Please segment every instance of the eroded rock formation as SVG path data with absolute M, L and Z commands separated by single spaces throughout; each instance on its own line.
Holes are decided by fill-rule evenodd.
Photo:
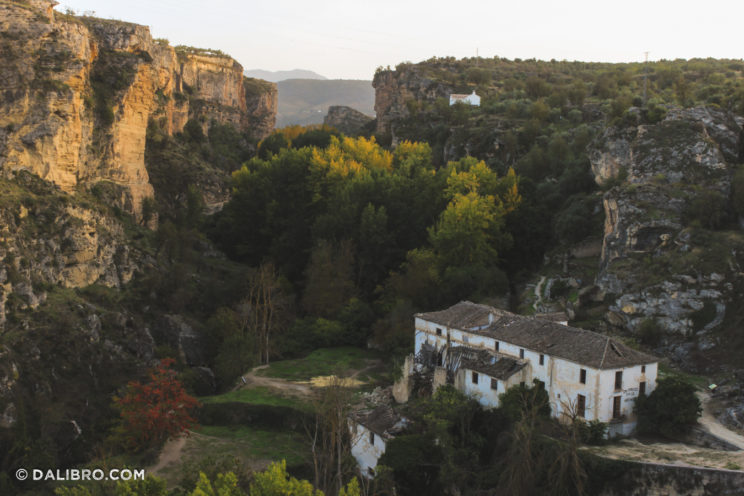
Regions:
M 324 119 L 324 125 L 331 126 L 348 135 L 353 135 L 358 133 L 367 125 L 374 120 L 374 119 L 351 107 L 338 105 L 329 107 L 328 112 Z
M 231 123 L 242 131 L 250 131 L 258 140 L 272 131 L 276 112 L 276 88 L 274 84 L 243 78 L 241 65 L 224 54 L 194 49 L 175 50 L 166 43 L 153 40 L 147 27 L 125 22 L 54 14 L 51 1 L 37 0 L 31 3 L 0 0 L 0 81 L 4 90 L 0 99 L 0 171 L 7 176 L 21 170 L 27 170 L 69 192 L 104 181 L 114 184 L 118 192 L 112 200 L 124 210 L 140 217 L 144 199 L 154 195 L 144 160 L 147 125 L 151 118 L 159 118 L 169 134 L 181 131 L 189 119 L 196 119 L 206 127 L 210 122 Z
M 716 228 L 717 216 L 725 215 L 735 165 L 741 161 L 741 125 L 730 115 L 705 106 L 691 109 L 672 109 L 660 123 L 608 129 L 595 142 L 589 153 L 597 184 L 618 183 L 604 195 L 605 224 L 598 285 L 613 300 L 607 318 L 612 325 L 638 331 L 644 322 L 653 321 L 668 332 L 689 338 L 695 336 L 699 350 L 716 346 L 715 339 L 708 334 L 724 322 L 727 307 L 735 296 L 734 288 L 740 281 L 740 264 L 744 262 L 741 237 L 723 232 L 703 231 L 699 227 Z M 673 352 L 684 356 L 691 350 L 681 349 Z

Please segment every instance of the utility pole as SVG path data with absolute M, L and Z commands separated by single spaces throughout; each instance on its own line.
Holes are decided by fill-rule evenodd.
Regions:
M 643 96 L 643 103 L 644 107 L 646 107 L 647 101 L 647 84 L 648 62 L 648 58 L 649 52 L 645 51 L 644 75 Z

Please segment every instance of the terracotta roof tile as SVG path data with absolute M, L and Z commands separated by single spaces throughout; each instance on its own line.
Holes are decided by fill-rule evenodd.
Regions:
M 539 318 L 519 315 L 485 305 L 464 301 L 442 311 L 415 314 L 421 319 L 492 338 L 552 356 L 562 358 L 597 369 L 609 369 L 658 362 L 656 357 L 633 349 L 618 341 L 602 334 L 557 323 Z M 493 322 L 488 323 L 490 313 Z

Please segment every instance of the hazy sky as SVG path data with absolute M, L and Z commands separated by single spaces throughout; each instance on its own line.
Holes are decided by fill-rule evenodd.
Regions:
M 59 0 L 58 9 L 72 8 L 78 15 L 91 10 L 99 17 L 120 19 L 150 26 L 154 37 L 168 38 L 171 43 L 219 49 L 233 56 L 247 69 L 285 70 L 297 68 L 310 69 L 330 78 L 371 79 L 377 66 L 393 66 L 402 61 L 417 62 L 435 56 L 473 57 L 477 52 L 483 57 L 527 58 L 618 62 L 643 60 L 644 51 L 650 51 L 650 60 L 699 57 L 742 58 L 744 54 L 741 32 L 744 4 L 741 0 L 676 1 L 638 0 L 617 1 L 587 0 L 439 1 L 378 0 L 374 1 L 340 0 L 205 0 Z

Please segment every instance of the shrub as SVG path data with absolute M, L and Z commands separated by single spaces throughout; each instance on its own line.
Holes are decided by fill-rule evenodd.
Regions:
M 688 432 L 697 423 L 697 419 L 701 414 L 701 406 L 700 401 L 695 394 L 695 387 L 688 382 L 678 377 L 667 377 L 659 380 L 656 389 L 648 396 L 639 396 L 636 402 L 636 412 L 638 416 L 638 432 L 645 434 L 660 434 L 672 438 Z

